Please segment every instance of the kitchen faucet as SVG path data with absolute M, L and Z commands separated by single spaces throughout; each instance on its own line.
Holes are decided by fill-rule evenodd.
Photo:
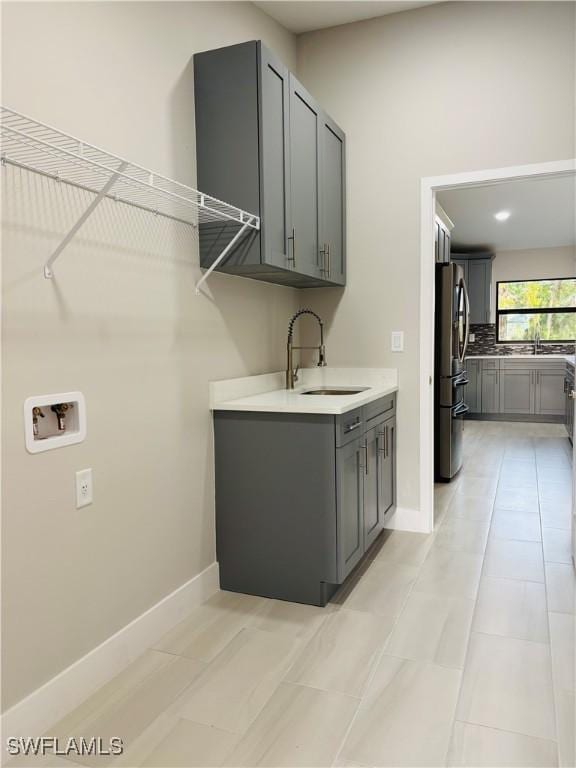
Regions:
M 541 343 L 540 329 L 536 329 L 534 335 L 534 355 L 537 355 L 540 349 Z
M 325 356 L 324 335 L 324 329 L 323 322 L 319 316 L 311 310 L 307 309 L 301 309 L 293 315 L 290 320 L 288 329 L 287 350 L 286 385 L 286 389 L 290 390 L 294 389 L 294 385 L 298 378 L 298 367 L 294 370 L 293 361 L 293 350 L 317 349 L 319 354 L 318 366 L 323 367 L 327 365 Z M 320 330 L 320 342 L 318 346 L 293 346 L 293 329 L 296 320 L 304 314 L 310 314 L 317 320 Z

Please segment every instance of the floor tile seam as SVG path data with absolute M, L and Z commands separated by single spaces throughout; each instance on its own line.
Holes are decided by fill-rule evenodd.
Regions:
M 393 623 L 389 634 L 378 655 L 366 680 L 360 702 L 341 740 L 333 762 L 336 762 L 341 755 L 347 740 L 359 715 L 363 702 L 370 687 L 374 679 L 378 668 L 385 653 L 386 647 L 404 611 L 407 602 L 414 589 L 416 583 L 420 576 L 424 564 L 429 554 L 429 552 L 423 562 L 418 566 L 416 575 L 406 595 L 401 608 Z M 434 531 L 430 535 L 435 536 Z
M 554 720 L 554 729 L 556 736 L 556 740 L 559 745 L 560 738 L 560 715 L 558 705 L 558 693 L 553 670 L 552 641 L 552 636 L 550 620 L 550 607 L 548 591 L 548 583 L 546 575 L 546 562 L 544 557 L 543 536 L 542 514 L 540 494 L 540 481 L 538 463 L 536 469 L 536 479 L 538 491 L 538 505 L 540 516 L 540 528 L 542 539 L 542 551 L 544 574 L 544 586 L 546 606 L 546 617 L 549 641 L 550 641 L 549 650 L 550 681 L 552 693 L 553 710 Z
M 556 747 L 557 752 L 558 754 L 558 743 L 557 739 L 550 739 L 545 737 L 528 734 L 519 731 L 515 731 L 494 726 L 467 720 L 456 719 L 455 723 L 460 723 L 464 725 L 470 725 L 475 727 L 484 728 L 497 731 L 503 733 L 518 736 L 523 736 L 527 738 L 545 742 Z

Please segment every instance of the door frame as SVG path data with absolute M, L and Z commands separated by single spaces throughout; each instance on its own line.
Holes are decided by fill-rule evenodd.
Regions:
M 420 510 L 422 517 L 422 530 L 430 532 L 434 529 L 434 368 L 435 252 L 434 221 L 436 193 L 443 190 L 496 184 L 500 182 L 574 174 L 576 170 L 576 159 L 563 160 L 421 178 L 420 235 L 420 316 L 419 331 L 420 335 L 419 384 L 420 416 Z

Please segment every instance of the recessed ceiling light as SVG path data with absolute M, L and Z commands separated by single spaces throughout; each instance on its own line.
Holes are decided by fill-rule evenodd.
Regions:
M 511 216 L 510 211 L 504 210 L 495 213 L 493 217 L 499 221 L 505 221 Z

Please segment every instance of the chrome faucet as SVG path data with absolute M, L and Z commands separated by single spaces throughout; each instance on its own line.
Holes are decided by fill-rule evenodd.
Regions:
M 293 359 L 293 350 L 317 349 L 319 353 L 318 366 L 323 367 L 327 365 L 325 356 L 324 335 L 324 327 L 321 318 L 314 311 L 307 309 L 301 309 L 293 315 L 289 323 L 287 345 L 286 389 L 290 390 L 294 389 L 294 385 L 298 378 L 298 367 L 294 370 Z M 317 320 L 320 330 L 320 342 L 318 346 L 293 346 L 293 332 L 295 321 L 304 314 L 310 314 Z
M 534 335 L 534 355 L 537 355 L 540 349 L 541 345 L 541 339 L 540 330 L 536 328 Z

